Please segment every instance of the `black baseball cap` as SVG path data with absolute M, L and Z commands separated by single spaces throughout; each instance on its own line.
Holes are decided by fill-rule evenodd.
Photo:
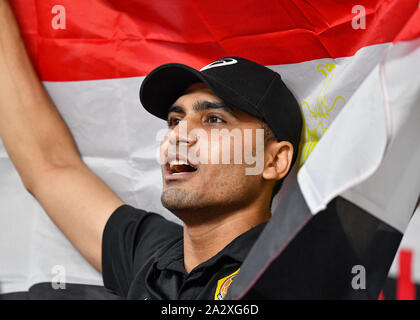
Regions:
M 226 105 L 237 108 L 262 120 L 268 125 L 279 141 L 290 141 L 294 147 L 293 164 L 297 155 L 302 125 L 302 120 L 300 108 L 294 96 L 286 86 L 277 72 L 255 62 L 239 57 L 232 56 L 220 59 L 211 63 L 200 70 L 195 69 L 186 65 L 177 63 L 170 63 L 162 65 L 152 70 L 142 83 L 140 90 L 140 100 L 144 108 L 150 113 L 163 120 L 167 120 L 168 109 L 185 91 L 189 86 L 197 82 L 202 82 L 212 90 Z

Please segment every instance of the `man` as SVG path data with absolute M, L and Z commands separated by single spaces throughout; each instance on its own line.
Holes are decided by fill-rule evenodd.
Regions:
M 230 57 L 219 60 L 203 68 L 201 72 L 181 64 L 166 64 L 152 71 L 142 84 L 140 98 L 143 105 L 151 114 L 168 121 L 168 133 L 161 145 L 163 183 L 162 204 L 184 222 L 183 227 L 165 220 L 161 216 L 125 205 L 109 187 L 89 170 L 82 160 L 69 131 L 39 81 L 28 58 L 15 20 L 6 0 L 0 0 L 0 136 L 27 190 L 32 193 L 52 219 L 73 244 L 94 267 L 103 272 L 105 286 L 121 296 L 138 299 L 222 299 L 250 249 L 270 216 L 270 205 L 274 189 L 288 173 L 296 158 L 301 126 L 300 111 L 296 101 L 277 73 L 254 62 L 238 57 Z M 203 154 L 222 156 L 224 150 L 222 142 L 233 129 L 243 137 L 243 154 L 247 149 L 255 152 L 259 149 L 257 131 L 264 128 L 263 165 L 257 174 L 245 174 L 250 165 L 244 161 L 237 163 L 219 163 L 215 161 L 203 161 Z M 200 162 L 192 162 L 190 150 L 199 151 Z M 255 138 L 247 139 L 246 131 L 255 133 Z M 235 146 L 231 143 L 229 153 L 235 153 Z

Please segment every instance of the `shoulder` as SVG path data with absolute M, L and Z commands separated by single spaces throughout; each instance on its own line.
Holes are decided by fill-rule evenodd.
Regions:
M 176 223 L 169 221 L 159 214 L 132 207 L 132 206 L 125 204 L 117 208 L 110 217 L 107 222 L 104 231 L 104 236 L 116 236 L 121 239 L 121 237 L 136 243 L 149 237 L 161 240 L 165 238 L 177 237 L 182 234 L 182 226 Z
M 104 229 L 102 245 L 102 266 L 103 278 L 105 286 L 120 295 L 126 296 L 131 282 L 134 278 L 134 274 L 145 266 L 150 259 L 173 243 L 182 239 L 183 230 L 181 225 L 170 221 L 156 213 L 150 212 L 127 205 L 122 205 L 115 210 L 108 220 Z

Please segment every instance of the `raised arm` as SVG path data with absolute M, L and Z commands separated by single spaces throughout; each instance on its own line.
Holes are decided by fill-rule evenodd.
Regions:
M 0 137 L 27 190 L 34 195 L 54 222 L 88 261 L 97 269 L 101 271 L 101 250 L 103 229 L 110 215 L 122 202 L 117 196 L 105 183 L 89 170 L 82 160 L 69 130 L 41 84 L 27 54 L 15 18 L 7 0 L 0 0 Z

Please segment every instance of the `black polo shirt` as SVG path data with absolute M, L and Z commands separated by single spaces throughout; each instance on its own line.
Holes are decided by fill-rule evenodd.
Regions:
M 265 223 L 257 226 L 239 236 L 213 257 L 197 266 L 189 274 L 185 271 L 183 256 L 183 233 L 182 226 L 169 221 L 157 214 L 144 211 L 124 204 L 113 213 L 106 224 L 103 236 L 102 261 L 103 278 L 105 287 L 122 297 L 129 299 L 222 299 L 233 280 L 250 249 L 265 226 Z

